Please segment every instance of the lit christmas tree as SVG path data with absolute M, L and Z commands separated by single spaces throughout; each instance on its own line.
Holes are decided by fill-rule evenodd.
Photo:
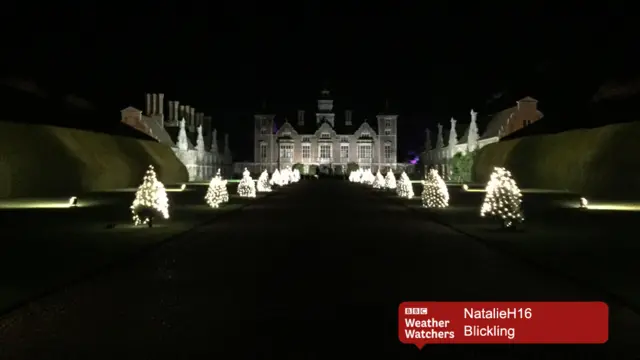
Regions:
M 395 191 L 398 196 L 400 196 L 401 187 L 402 181 L 403 181 L 402 176 L 399 176 L 398 181 L 397 179 Z
M 448 189 L 444 180 L 441 178 L 436 169 L 431 169 L 427 175 L 426 179 L 422 182 L 423 186 L 423 191 L 421 197 L 423 206 L 429 208 L 444 208 L 448 206 L 449 198 Z
M 360 169 L 350 172 L 349 179 L 349 181 L 357 183 L 361 182 L 362 175 L 362 171 L 363 170 Z
M 166 191 L 164 186 L 157 178 L 153 166 L 150 165 L 143 178 L 143 182 L 139 187 L 136 193 L 135 198 L 131 206 L 134 225 L 147 225 L 151 228 L 155 217 L 160 216 L 165 219 L 169 219 L 169 203 Z
M 237 191 L 239 196 L 244 197 L 252 197 L 250 198 L 256 197 L 256 187 L 254 182 L 251 176 L 249 171 L 245 168 L 243 173 L 243 177 L 239 183 Z
M 220 181 L 218 182 L 219 190 L 221 194 L 222 198 L 222 202 L 228 202 L 229 200 L 229 195 L 227 187 L 227 181 L 222 179 L 221 171 L 222 170 L 218 169 L 216 175 L 216 176 Z
M 289 184 L 290 182 L 291 172 L 289 168 L 285 168 L 280 171 L 280 186 L 285 186 Z
M 398 186 L 398 196 L 410 199 L 414 197 L 413 185 L 412 185 L 411 181 L 406 173 L 403 171 L 400 177 L 400 180 Z
M 217 208 L 223 203 L 224 197 L 222 192 L 223 186 L 226 190 L 226 180 L 222 180 L 220 176 L 215 176 L 211 179 L 208 190 L 205 196 L 205 199 L 208 205 L 213 208 Z
M 257 191 L 260 192 L 270 192 L 272 191 L 271 187 L 269 183 L 269 175 L 267 171 L 268 170 L 264 170 L 258 179 L 257 184 Z
M 504 228 L 514 227 L 518 223 L 522 223 L 524 219 L 521 208 L 521 193 L 514 179 L 512 178 L 511 173 L 504 168 L 496 167 L 491 175 L 490 180 L 487 185 L 485 191 L 486 192 L 484 202 L 482 206 L 480 214 L 484 217 L 492 217 L 500 220 Z
M 392 170 L 391 169 L 387 171 L 385 178 L 385 186 L 384 186 L 386 189 L 393 190 L 397 188 L 397 185 L 395 176 Z
M 272 173 L 269 183 L 272 186 L 281 186 L 282 184 L 281 175 L 279 170 L 278 169 L 274 169 L 276 170 Z
M 375 176 L 375 179 L 373 183 L 373 188 L 378 189 L 380 189 L 384 188 L 385 182 L 385 180 L 380 171 L 378 170 Z
M 366 185 L 373 185 L 374 180 L 375 182 L 375 177 L 371 171 L 372 170 L 368 169 L 364 171 L 362 175 L 361 182 Z
M 301 178 L 301 176 L 300 172 L 297 168 L 293 170 L 292 174 L 292 182 L 299 182 Z

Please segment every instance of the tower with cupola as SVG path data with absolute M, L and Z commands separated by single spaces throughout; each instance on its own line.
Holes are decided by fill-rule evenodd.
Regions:
M 329 90 L 324 89 L 321 93 L 321 95 L 317 102 L 316 122 L 318 126 L 325 122 L 329 123 L 333 128 L 335 125 L 335 113 L 333 113 L 333 100 L 331 97 Z

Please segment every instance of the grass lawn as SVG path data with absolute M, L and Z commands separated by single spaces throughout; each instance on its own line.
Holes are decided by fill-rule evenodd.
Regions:
M 640 221 L 640 211 L 581 210 L 575 207 L 579 200 L 579 195 L 559 192 L 523 191 L 523 205 L 525 221 L 516 232 L 501 231 L 497 223 L 479 216 L 480 207 L 484 198 L 484 193 L 463 191 L 449 186 L 451 199 L 449 209 L 426 209 L 421 206 L 420 191 L 415 184 L 416 196 L 413 200 L 400 199 L 388 192 L 383 196 L 391 196 L 417 212 L 418 216 L 439 221 L 461 231 L 483 240 L 488 244 L 509 252 L 545 268 L 549 268 L 614 295 L 630 306 L 640 309 L 640 289 L 637 285 L 637 275 L 640 271 L 640 242 L 637 238 L 637 225 Z
M 0 238 L 0 314 L 50 290 L 86 276 L 90 272 L 98 270 L 188 230 L 199 224 L 213 219 L 217 215 L 238 209 L 255 199 L 241 198 L 235 195 L 237 184 L 229 184 L 230 202 L 218 209 L 212 209 L 205 204 L 204 199 L 207 187 L 201 186 L 188 187 L 182 192 L 169 192 L 171 219 L 164 221 L 158 221 L 153 228 L 132 226 L 130 208 L 135 189 L 79 195 L 79 208 L 70 208 L 63 206 L 67 199 L 47 199 L 3 201 L 0 207 L 0 225 L 4 229 Z M 27 207 L 34 202 L 39 208 Z

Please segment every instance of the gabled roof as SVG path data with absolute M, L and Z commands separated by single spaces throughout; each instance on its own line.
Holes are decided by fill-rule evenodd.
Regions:
M 141 113 L 142 111 L 132 106 L 128 106 L 127 108 L 121 110 L 121 112 L 139 112 Z
M 149 120 L 146 121 L 152 136 L 158 140 L 161 143 L 171 146 L 176 146 L 170 135 L 166 130 L 165 127 L 161 126 L 157 121 L 152 118 L 145 118 Z
M 317 129 L 313 134 L 316 136 L 318 136 L 322 133 L 324 132 L 328 132 L 333 135 L 336 135 L 336 131 L 332 128 L 330 124 L 326 122 L 323 122 Z
M 297 135 L 298 133 L 294 126 L 289 122 L 284 121 L 286 122 L 281 126 L 279 128 L 277 132 L 275 133 L 279 135 L 286 131 L 288 131 L 292 133 Z
M 374 136 L 376 135 L 376 131 L 375 130 L 369 123 L 365 121 L 366 122 L 362 122 L 355 132 L 352 133 L 359 136 L 357 137 L 362 137 L 358 134 L 360 134 L 364 131 L 368 131 L 370 134 L 370 136 Z
M 284 124 L 286 118 L 293 119 L 297 119 L 294 121 L 289 120 L 289 123 L 296 132 L 300 135 L 312 135 L 316 133 L 320 124 L 317 123 L 316 116 L 316 112 L 305 112 L 304 117 L 304 125 L 298 125 L 297 118 L 297 114 L 291 117 L 277 116 L 274 120 L 276 123 L 279 130 Z M 346 125 L 344 119 L 344 112 L 335 112 L 334 125 L 331 126 L 334 132 L 339 135 L 352 135 L 358 130 L 364 121 L 364 119 L 353 116 L 351 125 Z M 373 131 L 377 131 L 377 121 L 374 117 L 373 121 L 367 121 L 368 124 Z
M 507 122 L 510 116 L 514 113 L 517 108 L 516 105 L 512 107 L 508 108 L 489 116 L 489 120 L 486 124 L 484 128 L 480 133 L 480 139 L 486 139 L 499 136 L 501 129 Z M 482 129 L 481 125 L 478 129 Z

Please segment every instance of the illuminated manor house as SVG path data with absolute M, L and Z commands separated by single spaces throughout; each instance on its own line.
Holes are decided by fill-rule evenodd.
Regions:
M 219 168 L 225 173 L 229 174 L 232 169 L 232 160 L 228 136 L 224 134 L 224 148 L 219 150 L 217 130 L 213 127 L 211 117 L 201 112 L 196 112 L 194 107 L 187 105 L 181 105 L 179 101 L 167 101 L 168 110 L 165 114 L 164 94 L 146 94 L 146 108 L 144 113 L 140 110 L 130 106 L 121 111 L 121 121 L 126 124 L 150 136 L 159 142 L 171 147 L 178 157 L 184 164 L 189 174 L 189 181 L 209 181 Z
M 379 168 L 397 168 L 397 115 L 384 113 L 377 115 L 375 123 L 370 123 L 365 119 L 358 123 L 353 121 L 352 110 L 346 110 L 343 118 L 339 120 L 333 110 L 333 103 L 329 91 L 323 90 L 317 103 L 317 110 L 314 117 L 306 118 L 304 110 L 298 110 L 297 123 L 291 123 L 286 120 L 277 125 L 275 114 L 255 114 L 254 119 L 254 162 L 237 166 L 248 167 L 254 174 L 264 169 L 271 171 L 299 163 L 303 165 L 302 171 L 307 173 L 312 165 L 324 172 L 331 171 L 342 174 L 346 169 L 348 163 L 356 163 L 362 168 L 371 168 L 374 172 Z

